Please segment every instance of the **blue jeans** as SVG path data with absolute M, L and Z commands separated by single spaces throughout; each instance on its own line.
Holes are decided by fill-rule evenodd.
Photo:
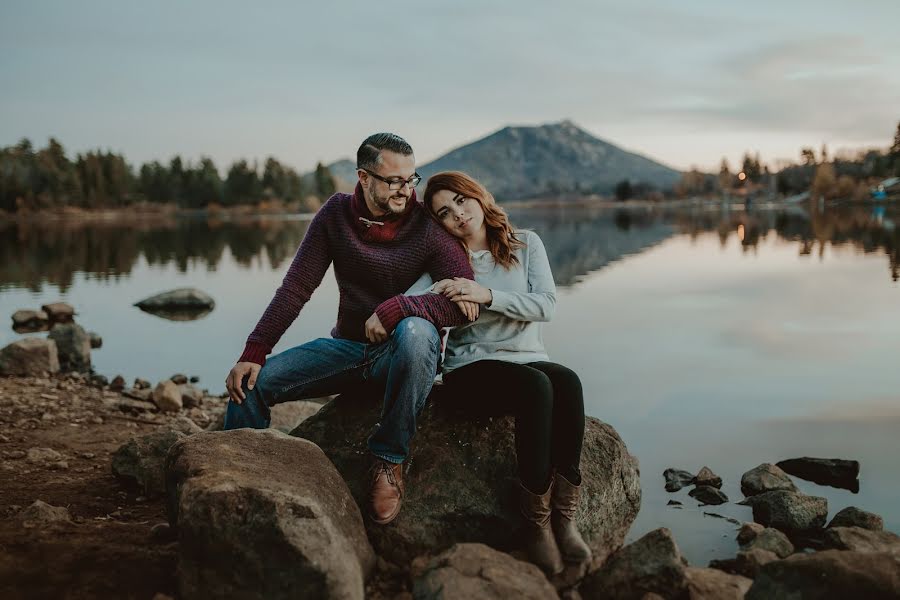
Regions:
M 369 344 L 344 339 L 320 338 L 270 357 L 260 372 L 253 390 L 248 390 L 246 379 L 241 383 L 246 399 L 239 405 L 230 400 L 226 411 L 224 429 L 269 427 L 270 407 L 278 403 L 339 393 L 362 383 L 384 389 L 384 397 L 380 422 L 368 440 L 368 447 L 373 454 L 392 463 L 402 463 L 409 456 L 409 444 L 416 431 L 416 419 L 431 391 L 440 356 L 440 338 L 437 330 L 429 321 L 416 317 L 409 317 L 400 322 L 389 339 L 381 344 Z

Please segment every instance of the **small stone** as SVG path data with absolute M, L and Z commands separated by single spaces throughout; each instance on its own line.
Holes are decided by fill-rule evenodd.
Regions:
M 96 374 L 90 375 L 90 384 L 95 387 L 101 388 L 107 386 L 109 383 L 108 378 L 102 375 Z
M 103 343 L 102 337 L 98 333 L 94 332 L 89 332 L 88 335 L 89 335 L 90 345 L 92 349 L 98 349 L 102 347 Z
M 63 459 L 62 455 L 58 452 L 52 449 L 43 447 L 35 447 L 28 450 L 27 457 L 28 462 L 36 463 L 41 462 L 58 462 Z
M 0 434 L 0 443 L 8 443 L 10 442 L 10 438 L 7 437 L 7 436 Z
M 56 302 L 54 303 L 46 304 L 41 307 L 41 310 L 46 313 L 51 321 L 55 323 L 64 323 L 71 322 L 75 314 L 75 310 L 71 305 L 64 302 Z
M 676 469 L 672 468 L 668 468 L 662 473 L 666 481 L 665 488 L 667 492 L 676 492 L 686 486 L 694 483 L 695 477 L 693 474 L 685 470 Z
M 672 506 L 682 506 L 683 504 L 682 502 L 675 500 L 669 500 L 667 503 L 667 505 Z
M 706 485 L 698 485 L 688 493 L 692 497 L 693 497 L 703 504 L 712 505 L 722 504 L 729 501 L 728 500 L 727 496 L 722 492 L 714 487 Z
M 3 451 L 3 457 L 7 459 L 14 460 L 22 459 L 26 457 L 26 453 L 21 450 L 14 450 L 10 451 Z
M 140 378 L 136 378 L 133 387 L 140 390 L 143 389 L 148 389 L 151 387 L 151 383 L 148 381 Z
M 165 380 L 159 382 L 153 392 L 152 397 L 153 401 L 162 411 L 169 412 L 179 412 L 183 407 L 183 403 L 181 391 L 176 383 L 171 380 Z
M 198 376 L 190 376 L 189 381 L 191 384 L 197 383 L 201 380 L 200 379 Z
M 71 516 L 66 508 L 53 506 L 37 499 L 34 503 L 19 513 L 17 517 L 22 523 L 25 528 L 32 528 L 47 524 L 59 522 L 67 522 L 71 520 Z
M 737 536 L 737 542 L 742 546 L 747 544 L 754 539 L 761 532 L 766 529 L 764 525 L 752 522 L 742 524 L 742 525 Z
M 117 374 L 109 384 L 111 390 L 116 391 L 122 391 L 125 387 L 125 380 L 123 376 Z
M 716 488 L 721 488 L 722 484 L 722 479 L 718 476 L 710 469 L 705 466 L 698 472 L 694 483 L 698 486 L 710 486 Z
M 178 385 L 180 385 L 188 383 L 188 379 L 186 375 L 179 373 L 170 377 L 171 381 Z
M 77 455 L 81 458 L 88 460 L 94 459 L 96 455 L 94 453 L 88 452 L 82 452 Z
M 66 461 L 59 461 L 52 463 L 48 464 L 48 467 L 54 470 L 68 470 L 69 466 Z
M 99 425 L 104 423 L 105 422 L 103 418 L 99 416 L 97 416 L 90 418 L 89 421 L 91 424 L 95 424 Z

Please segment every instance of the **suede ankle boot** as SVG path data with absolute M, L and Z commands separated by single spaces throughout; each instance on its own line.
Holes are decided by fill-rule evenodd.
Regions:
M 553 487 L 552 478 L 547 490 L 542 494 L 534 494 L 520 482 L 520 506 L 522 514 L 526 521 L 526 550 L 530 561 L 538 566 L 547 574 L 554 575 L 562 571 L 564 567 L 550 525 L 551 511 L 550 500 Z
M 575 523 L 575 516 L 579 501 L 581 486 L 573 484 L 557 472 L 554 477 L 554 483 L 552 487 L 552 509 L 551 524 L 559 552 L 566 563 L 579 564 L 590 560 L 592 556 L 591 551 L 579 532 Z

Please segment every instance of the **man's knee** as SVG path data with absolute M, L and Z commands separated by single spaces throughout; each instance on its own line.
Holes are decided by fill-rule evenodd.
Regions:
M 417 317 L 407 317 L 399 322 L 394 333 L 395 344 L 398 350 L 404 352 L 431 354 L 436 357 L 439 353 L 440 343 L 440 336 L 434 325 L 427 320 Z

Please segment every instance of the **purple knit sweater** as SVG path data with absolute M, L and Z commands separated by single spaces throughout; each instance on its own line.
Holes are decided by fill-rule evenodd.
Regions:
M 475 278 L 466 253 L 460 243 L 435 222 L 413 195 L 403 215 L 375 218 L 369 213 L 358 184 L 354 195 L 339 194 L 333 195 L 314 217 L 280 287 L 249 337 L 240 360 L 264 365 L 266 357 L 320 284 L 332 261 L 340 293 L 337 322 L 331 333 L 333 337 L 366 342 L 364 324 L 374 311 L 389 334 L 403 318 L 414 316 L 425 318 L 438 328 L 463 324 L 467 319 L 457 306 L 442 295 L 403 296 L 404 292 L 427 270 L 434 281 L 455 277 Z M 359 217 L 385 223 L 367 226 Z

